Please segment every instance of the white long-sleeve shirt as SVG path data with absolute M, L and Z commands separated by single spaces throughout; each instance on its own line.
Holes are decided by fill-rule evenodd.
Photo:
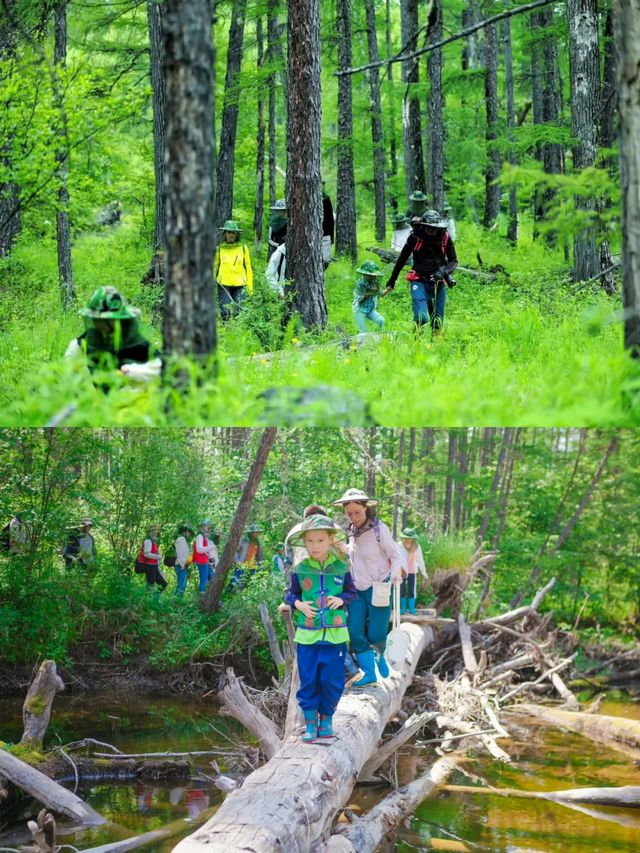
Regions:
M 155 553 L 152 550 L 152 546 L 153 544 L 151 539 L 148 538 L 144 540 L 143 551 L 145 559 L 149 560 L 150 562 L 159 563 L 160 556 L 159 551 Z
M 174 544 L 176 556 L 176 565 L 183 567 L 186 565 L 190 550 L 186 539 L 184 536 L 180 536 L 176 539 Z
M 392 580 L 401 578 L 402 562 L 402 557 L 399 549 L 388 527 L 378 519 L 377 524 L 378 535 L 373 527 L 356 537 L 350 535 L 348 544 L 352 577 L 357 590 L 365 590 L 371 587 L 373 583 L 380 582 L 388 578 Z
M 210 561 L 217 565 L 218 559 L 218 553 L 217 548 L 213 540 L 206 536 L 202 533 L 198 533 L 195 540 L 195 552 L 202 554 L 206 554 Z M 204 539 L 207 538 L 207 545 L 204 547 Z
M 397 544 L 401 551 L 403 558 L 405 572 L 410 573 L 417 574 L 417 570 L 422 574 L 425 579 L 428 579 L 423 553 L 421 547 L 417 541 L 413 551 L 409 552 L 405 547 L 401 539 Z M 415 557 L 413 565 L 413 570 L 411 573 L 410 569 L 409 554 L 415 552 Z
M 286 279 L 286 244 L 282 243 L 272 254 L 265 272 L 265 278 L 270 287 L 281 295 L 283 289 L 283 283 Z

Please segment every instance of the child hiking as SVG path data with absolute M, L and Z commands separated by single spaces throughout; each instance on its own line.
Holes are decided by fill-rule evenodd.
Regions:
M 417 574 L 419 571 L 428 583 L 428 578 L 421 546 L 418 539 L 418 534 L 414 528 L 404 528 L 398 543 L 404 557 L 403 576 L 401 588 L 400 613 L 404 614 L 408 611 L 414 615 L 416 611 L 416 598 L 417 594 L 416 587 Z
M 373 261 L 367 260 L 355 271 L 362 276 L 356 281 L 353 300 L 353 310 L 357 326 L 360 333 L 367 333 L 366 320 L 372 321 L 381 331 L 384 326 L 384 317 L 377 312 L 377 298 L 380 294 L 382 273 L 379 266 Z
M 291 577 L 290 587 L 284 602 L 297 611 L 297 628 L 295 636 L 300 684 L 296 697 L 303 712 L 306 726 L 302 740 L 308 742 L 333 736 L 333 715 L 345 686 L 344 659 L 349 638 L 344 609 L 357 595 L 347 564 L 330 552 L 331 545 L 338 539 L 344 539 L 344 533 L 329 517 L 312 514 L 301 523 L 299 531 L 289 538 L 290 545 L 305 548 L 308 555 L 297 566 Z
M 247 294 L 251 295 L 253 291 L 253 274 L 249 252 L 247 245 L 239 241 L 242 230 L 234 220 L 227 220 L 221 228 L 223 239 L 217 248 L 214 258 L 214 273 L 217 284 L 218 298 L 222 320 L 226 321 L 237 315 Z

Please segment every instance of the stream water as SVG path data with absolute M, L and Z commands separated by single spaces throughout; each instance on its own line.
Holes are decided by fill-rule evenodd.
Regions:
M 482 795 L 443 793 L 423 803 L 386 849 L 399 851 L 446 850 L 517 851 L 531 853 L 608 853 L 640 851 L 640 810 L 567 808 L 550 802 Z M 231 739 L 243 735 L 236 721 L 216 715 L 211 702 L 187 698 L 142 698 L 85 696 L 56 698 L 46 745 L 64 744 L 87 736 L 110 743 L 125 753 L 232 749 Z M 514 760 L 511 765 L 501 765 L 482 754 L 471 756 L 463 766 L 485 785 L 533 790 L 548 790 L 589 786 L 640 784 L 640 767 L 623 754 L 597 745 L 583 737 L 515 720 L 505 723 L 514 736 L 507 747 Z M 199 813 L 220 803 L 225 795 L 205 780 L 171 786 L 139 784 L 99 784 L 78 792 L 112 823 L 109 827 L 83 831 L 60 839 L 81 849 L 155 829 L 175 821 L 184 823 L 183 831 L 171 840 L 144 849 L 168 853 L 181 835 L 189 834 Z M 406 784 L 433 760 L 433 746 L 417 744 L 405 749 L 397 758 L 396 772 L 398 784 Z M 21 699 L 0 701 L 0 740 L 14 742 L 21 736 Z M 627 700 L 604 703 L 599 712 L 640 719 L 640 703 Z M 387 790 L 360 786 L 352 794 L 351 803 L 366 809 L 379 800 Z M 457 772 L 449 781 L 453 784 L 474 784 L 467 775 Z M 209 774 L 211 756 L 196 760 L 196 767 Z M 215 756 L 223 773 L 226 769 L 224 755 Z

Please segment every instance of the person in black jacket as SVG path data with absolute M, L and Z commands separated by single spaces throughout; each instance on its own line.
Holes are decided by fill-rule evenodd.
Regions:
M 325 190 L 325 183 L 323 180 L 322 185 L 323 211 L 323 232 L 322 247 L 323 265 L 326 270 L 331 260 L 332 250 L 335 237 L 335 221 L 331 199 Z
M 397 260 L 385 290 L 381 295 L 385 296 L 394 289 L 397 278 L 408 258 L 413 255 L 412 269 L 406 277 L 410 284 L 415 325 L 419 327 L 429 322 L 434 333 L 439 332 L 443 325 L 447 288 L 456 285 L 450 274 L 458 264 L 454 245 L 446 229 L 448 225 L 435 210 L 428 210 L 421 217 L 412 219 L 412 230 Z

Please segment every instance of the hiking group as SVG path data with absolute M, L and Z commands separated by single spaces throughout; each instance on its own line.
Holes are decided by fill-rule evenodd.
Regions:
M 367 260 L 357 268 L 352 303 L 354 318 L 359 335 L 367 334 L 367 322 L 382 330 L 386 321 L 378 309 L 380 299 L 392 293 L 403 267 L 411 265 L 406 278 L 409 283 L 414 325 L 418 329 L 429 324 L 434 335 L 443 327 L 447 290 L 457 282 L 450 276 L 458 263 L 454 244 L 455 224 L 450 214 L 446 218 L 428 207 L 428 197 L 418 189 L 410 194 L 406 214 L 394 214 L 391 250 L 382 250 L 396 262 L 383 288 L 384 272 L 375 260 Z M 146 382 L 158 376 L 162 369 L 161 353 L 146 338 L 139 325 L 140 310 L 131 306 L 116 287 L 100 285 L 79 313 L 85 320 L 86 330 L 68 344 L 65 357 L 84 357 L 91 373 L 100 368 L 117 370 L 132 381 Z M 220 316 L 225 323 L 237 316 L 254 291 L 254 275 L 249 247 L 241 239 L 242 229 L 236 220 L 229 219 L 220 227 L 221 237 L 214 256 L 214 272 Z M 267 284 L 284 298 L 287 279 L 286 264 L 287 208 L 285 199 L 280 199 L 271 207 L 268 243 L 268 264 L 264 274 Z M 325 270 L 330 264 L 335 233 L 335 221 L 331 200 L 323 187 L 322 254 Z M 102 385 L 106 393 L 109 385 Z

